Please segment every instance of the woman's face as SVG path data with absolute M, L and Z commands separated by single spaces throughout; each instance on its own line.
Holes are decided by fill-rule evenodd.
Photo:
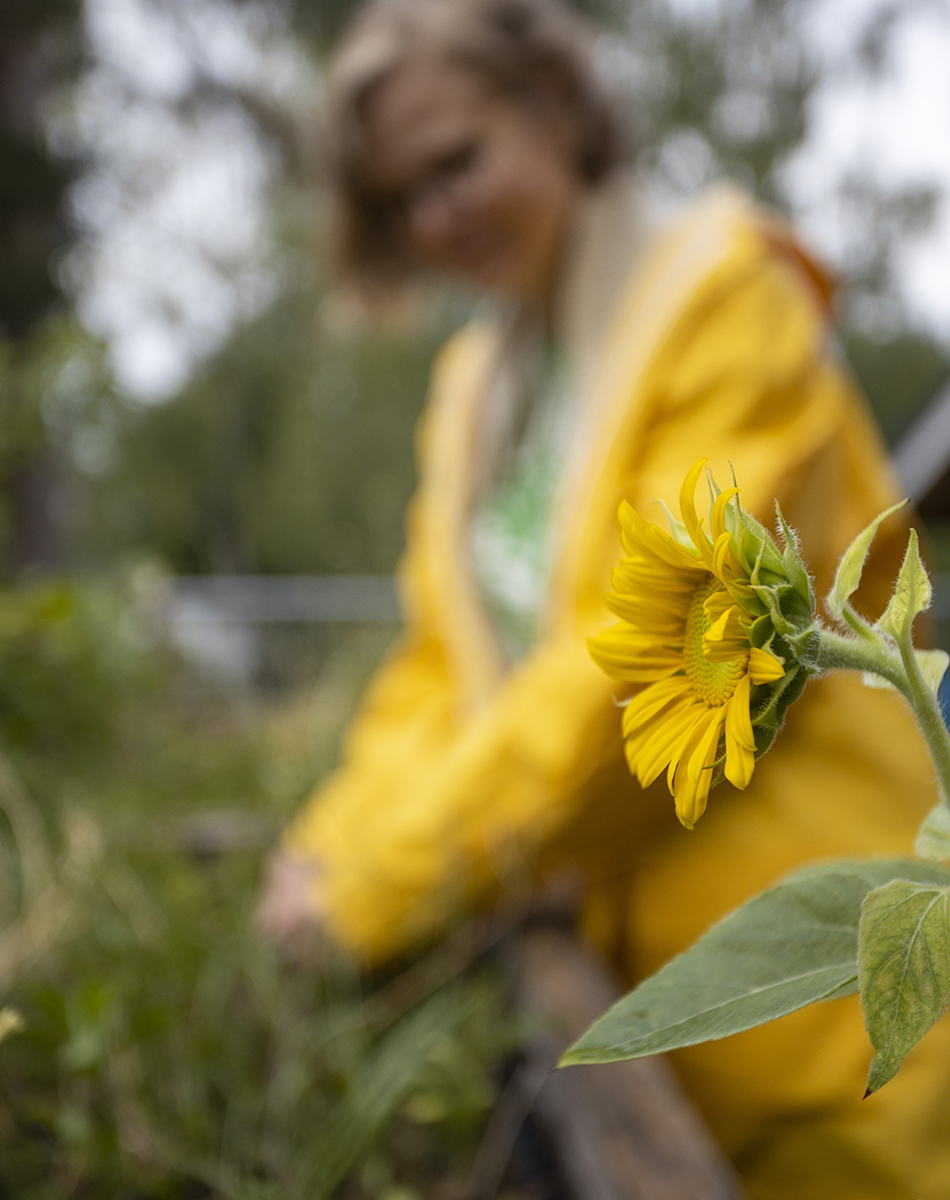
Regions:
M 399 68 L 374 90 L 366 107 L 365 121 L 374 186 L 403 212 L 410 253 L 421 264 L 457 274 L 491 291 L 544 303 L 550 301 L 565 235 L 583 186 L 571 158 L 569 133 L 554 120 L 493 95 L 474 72 L 451 64 L 422 60 Z

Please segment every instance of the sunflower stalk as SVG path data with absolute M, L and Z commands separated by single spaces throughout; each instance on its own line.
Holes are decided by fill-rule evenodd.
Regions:
M 821 671 L 840 670 L 853 670 L 885 680 L 904 696 L 913 711 L 934 763 L 938 778 L 942 800 L 950 813 L 950 737 L 937 695 L 925 679 L 909 634 L 890 648 L 881 637 L 868 638 L 866 630 L 859 636 L 843 636 L 828 629 L 818 629 L 818 666 Z
M 942 804 L 950 817 L 950 738 L 937 691 L 947 664 L 947 656 L 941 651 L 918 651 L 913 644 L 913 625 L 917 616 L 931 605 L 932 587 L 920 557 L 916 530 L 910 530 L 907 548 L 893 594 L 885 612 L 873 626 L 855 611 L 850 600 L 860 581 L 873 538 L 883 520 L 902 506 L 897 505 L 880 515 L 856 540 L 844 555 L 826 605 L 833 616 L 853 632 L 847 637 L 826 629 L 819 629 L 819 668 L 861 670 L 870 684 L 875 677 L 886 681 L 904 696 L 911 708 L 928 747 L 938 778 Z

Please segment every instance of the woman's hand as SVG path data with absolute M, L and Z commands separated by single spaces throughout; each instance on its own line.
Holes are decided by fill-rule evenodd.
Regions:
M 313 947 L 320 939 L 323 928 L 323 912 L 322 895 L 319 883 L 319 866 L 314 860 L 291 854 L 279 848 L 272 852 L 265 865 L 261 893 L 255 913 L 255 925 L 265 937 L 286 947 L 298 957 L 311 958 Z

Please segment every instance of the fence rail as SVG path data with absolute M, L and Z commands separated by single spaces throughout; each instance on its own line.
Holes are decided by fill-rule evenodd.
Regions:
M 174 582 L 172 597 L 172 618 L 176 621 L 205 621 L 254 624 L 281 623 L 356 622 L 399 621 L 400 613 L 394 577 L 387 575 L 319 575 L 307 576 L 222 575 L 218 576 L 179 576 Z
M 273 576 L 255 575 L 179 576 L 174 581 L 171 602 L 171 614 L 174 623 L 261 624 L 344 622 L 395 622 L 401 617 L 394 577 L 389 575 L 341 575 Z M 939 620 L 950 620 L 950 572 L 933 575 L 934 595 L 933 615 Z

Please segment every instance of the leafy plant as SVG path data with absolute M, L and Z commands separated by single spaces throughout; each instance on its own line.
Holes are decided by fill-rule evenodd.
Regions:
M 340 637 L 317 687 L 269 705 L 238 704 L 182 670 L 166 651 L 148 646 L 126 587 L 47 583 L 0 595 L 0 735 L 12 759 L 0 766 L 0 847 L 5 859 L 0 909 L 0 1193 L 35 1200 L 69 1196 L 179 1199 L 201 1196 L 311 1200 L 346 1188 L 348 1196 L 410 1200 L 446 1177 L 463 1177 L 496 1094 L 498 1064 L 517 1042 L 518 1030 L 505 1013 L 503 987 L 491 967 L 442 967 L 437 956 L 411 974 L 366 982 L 342 956 L 317 967 L 289 959 L 254 933 L 252 916 L 261 858 L 284 819 L 334 757 L 336 736 L 382 645 L 358 632 Z
M 909 702 L 930 750 L 940 784 L 941 800 L 924 824 L 917 842 L 918 859 L 849 861 L 820 864 L 793 874 L 714 925 L 695 945 L 638 986 L 591 1027 L 563 1057 L 562 1065 L 631 1059 L 721 1038 L 764 1024 L 814 1002 L 859 991 L 866 1026 L 874 1051 L 866 1090 L 873 1092 L 894 1077 L 904 1058 L 950 1005 L 950 866 L 950 803 L 950 738 L 936 693 L 949 661 L 946 652 L 916 650 L 911 639 L 914 619 L 931 605 L 932 588 L 920 558 L 916 531 L 911 530 L 902 566 L 885 612 L 872 626 L 851 604 L 876 532 L 901 504 L 881 514 L 856 538 L 843 557 L 825 606 L 843 632 L 830 630 L 816 618 L 813 602 L 802 608 L 804 570 L 794 536 L 779 515 L 783 549 L 733 501 L 734 515 L 717 541 L 717 566 L 733 554 L 736 572 L 754 561 L 749 581 L 729 578 L 732 589 L 746 607 L 768 601 L 787 674 L 846 669 L 861 671 L 868 686 L 895 688 Z M 726 492 L 715 503 L 709 528 L 721 523 Z M 635 678 L 633 660 L 613 665 L 620 677 Z M 627 583 L 634 578 L 638 559 L 624 559 Z M 636 722 L 624 724 L 627 737 L 637 736 Z M 696 570 L 703 561 L 695 550 Z M 639 538 L 647 546 L 648 529 Z

